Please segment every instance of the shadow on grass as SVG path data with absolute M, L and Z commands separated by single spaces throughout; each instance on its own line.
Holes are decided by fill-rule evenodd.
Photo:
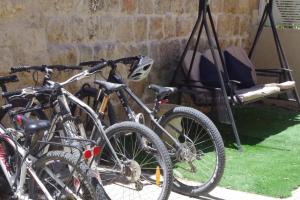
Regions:
M 290 127 L 300 123 L 300 113 L 293 111 L 277 108 L 272 107 L 252 106 L 246 106 L 248 107 L 238 108 L 234 109 L 234 114 L 238 131 L 241 141 L 243 145 L 249 145 L 254 146 L 262 142 L 268 138 L 274 135 L 281 133 Z M 231 126 L 222 124 L 215 122 L 223 138 L 226 148 L 236 148 L 234 144 L 235 140 Z M 271 148 L 276 148 L 275 146 Z

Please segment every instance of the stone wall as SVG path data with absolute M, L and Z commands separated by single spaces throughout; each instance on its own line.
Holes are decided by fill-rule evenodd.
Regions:
M 0 0 L 0 73 L 5 74 L 10 66 L 15 65 L 62 64 L 75 64 L 81 61 L 103 58 L 115 58 L 132 55 L 143 54 L 153 57 L 157 63 L 149 80 L 140 84 L 132 83 L 139 94 L 143 94 L 144 88 L 147 82 L 166 83 L 169 79 L 194 24 L 197 14 L 198 0 L 100 0 L 99 9 L 94 13 L 90 13 L 88 0 Z M 252 24 L 256 23 L 258 0 L 212 0 L 212 10 L 222 46 L 235 45 L 249 47 L 249 31 Z

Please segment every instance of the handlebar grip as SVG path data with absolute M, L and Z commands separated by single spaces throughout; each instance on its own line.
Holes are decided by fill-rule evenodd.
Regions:
M 28 72 L 29 71 L 28 67 L 24 66 L 14 66 L 16 67 L 11 67 L 11 73 L 24 72 Z
M 102 69 L 106 67 L 108 63 L 106 62 L 102 63 L 101 63 L 93 67 L 88 70 L 89 73 L 93 73 Z
M 19 91 L 8 92 L 4 92 L 3 91 L 2 96 L 7 98 L 13 96 L 22 94 L 22 90 L 17 90 Z

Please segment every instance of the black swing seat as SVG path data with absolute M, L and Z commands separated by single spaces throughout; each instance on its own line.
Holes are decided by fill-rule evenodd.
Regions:
M 118 84 L 105 81 L 96 80 L 95 83 L 96 84 L 97 84 L 101 87 L 105 89 L 105 91 L 110 93 L 118 91 L 123 89 L 127 86 L 124 84 Z
M 177 90 L 176 88 L 170 87 L 163 87 L 158 85 L 152 84 L 150 86 L 149 84 L 149 89 L 153 90 L 156 94 L 158 98 L 159 99 L 163 99 L 172 94 L 176 92 Z
M 261 75 L 258 70 L 256 70 L 254 65 L 249 58 L 246 52 L 243 48 L 237 47 L 229 47 L 224 50 L 224 56 L 229 77 L 230 80 L 237 80 L 241 84 L 237 84 L 237 88 L 236 93 L 238 95 L 242 102 L 250 102 L 273 95 L 286 92 L 291 89 L 295 89 L 296 84 L 295 81 L 283 80 L 285 76 L 284 76 L 287 71 L 283 70 L 279 70 L 276 72 L 273 70 L 262 70 L 265 71 L 264 76 L 268 76 L 272 77 L 274 74 L 274 72 L 277 73 L 279 79 L 277 83 L 257 84 L 257 76 Z
M 239 47 L 229 47 L 224 50 L 224 55 L 228 76 L 228 78 L 235 86 L 234 94 L 228 98 L 232 100 L 239 103 L 245 104 L 257 101 L 266 97 L 282 93 L 295 88 L 295 81 L 287 81 L 276 83 L 261 84 L 257 84 L 257 77 L 260 70 L 256 70 L 255 67 L 249 58 L 245 50 Z M 209 88 L 221 88 L 220 83 L 217 72 L 217 65 L 214 64 L 212 54 L 210 50 L 206 50 L 202 55 L 200 52 L 196 52 L 194 63 L 190 75 L 192 80 L 198 80 L 193 83 L 196 86 L 201 86 Z M 184 61 L 184 67 L 186 73 L 189 68 L 193 55 L 194 51 L 188 51 Z M 274 75 L 274 73 L 278 73 L 278 77 L 288 71 L 282 70 L 261 70 L 267 74 Z M 221 62 L 220 56 L 217 56 L 217 62 Z M 220 70 L 224 77 L 224 69 L 220 69 Z M 216 55 L 219 55 L 216 49 L 215 51 Z M 218 66 L 222 66 L 220 63 Z M 235 99 L 231 99 L 232 97 Z

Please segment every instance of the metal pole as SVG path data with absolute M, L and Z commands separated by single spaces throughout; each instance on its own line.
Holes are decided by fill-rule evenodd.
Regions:
M 213 58 L 214 62 L 218 69 L 217 68 L 219 79 L 221 84 L 221 88 L 226 106 L 230 119 L 232 123 L 232 127 L 234 132 L 234 134 L 237 144 L 237 148 L 241 151 L 243 151 L 241 144 L 240 138 L 238 134 L 237 128 L 235 123 L 233 114 L 229 103 L 228 96 L 225 85 L 224 80 L 222 74 L 220 70 L 221 68 L 218 63 L 217 60 L 217 58 L 214 50 L 212 37 L 209 28 L 206 18 L 206 15 L 204 15 L 203 18 L 204 28 L 206 32 L 210 48 Z M 218 40 L 216 36 L 215 35 L 215 40 L 218 44 L 217 40 Z M 225 70 L 225 66 L 221 67 Z M 221 52 L 221 49 L 218 49 L 219 52 Z M 205 10 L 206 13 L 208 9 L 210 8 L 206 9 Z
M 180 60 L 177 66 L 170 83 L 171 86 L 174 85 L 177 75 L 179 69 L 182 68 L 182 65 L 187 53 L 188 49 L 195 34 L 198 28 L 201 21 L 203 11 L 203 7 L 201 7 L 201 1 L 203 0 L 200 0 L 199 4 L 199 8 L 197 20 L 194 26 L 191 34 L 188 41 L 183 53 L 181 56 Z M 186 80 L 190 78 L 188 76 L 187 78 L 185 73 L 183 73 Z

